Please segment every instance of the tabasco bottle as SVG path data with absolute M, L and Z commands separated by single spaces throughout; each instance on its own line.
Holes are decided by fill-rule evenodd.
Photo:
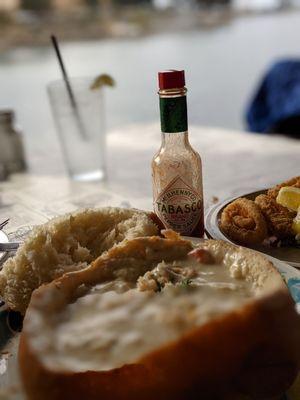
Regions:
M 202 169 L 201 159 L 198 153 L 191 147 L 188 137 L 188 127 L 185 79 L 184 71 L 167 70 L 159 73 L 159 89 L 162 141 L 160 149 L 154 157 L 152 163 L 153 194 L 154 204 L 154 210 L 157 216 L 166 228 L 170 228 L 186 236 L 203 237 L 204 233 Z

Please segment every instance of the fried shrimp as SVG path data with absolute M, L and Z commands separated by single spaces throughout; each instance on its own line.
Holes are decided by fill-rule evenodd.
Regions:
M 295 213 L 291 211 L 277 203 L 275 199 L 267 195 L 262 194 L 256 197 L 255 202 L 259 207 L 267 223 L 270 232 L 276 236 L 281 239 L 291 236 L 293 236 L 293 232 L 292 228 L 293 220 L 295 216 Z
M 233 240 L 241 244 L 252 245 L 262 243 L 267 236 L 268 232 L 266 222 L 258 206 L 251 200 L 244 198 L 239 198 L 227 206 L 223 211 L 221 217 L 220 226 L 223 232 Z
M 274 187 L 269 189 L 267 193 L 268 196 L 274 198 L 272 199 L 276 199 L 279 192 L 282 187 L 291 186 L 295 187 L 300 188 L 300 176 L 298 176 L 293 178 L 292 178 L 282 183 L 277 185 Z

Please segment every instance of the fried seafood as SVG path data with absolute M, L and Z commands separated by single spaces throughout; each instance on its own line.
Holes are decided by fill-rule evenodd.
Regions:
M 268 235 L 267 225 L 263 215 L 262 214 L 259 207 L 251 200 L 244 198 L 239 198 L 227 206 L 222 212 L 220 225 L 223 232 L 233 240 L 242 244 L 251 245 L 261 243 Z
M 267 193 L 267 195 L 273 198 L 274 199 L 276 199 L 279 192 L 282 187 L 286 187 L 291 186 L 295 187 L 300 188 L 300 176 L 297 176 L 279 184 L 274 187 L 269 189 Z
M 293 229 L 292 231 L 293 220 L 296 214 L 284 207 L 277 203 L 275 199 L 267 195 L 262 194 L 256 197 L 255 202 L 259 207 L 267 223 L 268 228 L 270 232 L 276 236 L 281 239 L 291 236 L 293 236 Z
M 297 176 L 271 188 L 264 194 L 257 196 L 254 202 L 246 198 L 239 198 L 227 206 L 223 211 L 221 216 L 220 227 L 227 236 L 233 240 L 242 244 L 251 245 L 261 243 L 274 242 L 281 246 L 289 242 L 292 247 L 295 240 L 295 236 L 298 231 L 295 227 L 295 218 L 297 213 L 300 195 L 300 176 Z

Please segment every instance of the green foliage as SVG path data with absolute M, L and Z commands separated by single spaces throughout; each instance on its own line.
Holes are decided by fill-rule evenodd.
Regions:
M 85 0 L 86 5 L 89 7 L 94 8 L 98 7 L 99 3 L 99 1 L 97 0 Z
M 192 280 L 188 278 L 186 278 L 182 280 L 181 283 L 182 287 L 186 288 L 190 287 L 189 286 L 192 282 Z
M 152 2 L 152 0 L 114 0 L 113 2 L 118 5 L 134 5 L 147 4 L 151 4 Z
M 0 26 L 9 25 L 12 21 L 11 15 L 3 11 L 1 11 L 0 14 Z
M 21 6 L 22 8 L 31 10 L 36 11 L 45 11 L 50 9 L 51 7 L 51 0 L 22 0 L 21 2 Z

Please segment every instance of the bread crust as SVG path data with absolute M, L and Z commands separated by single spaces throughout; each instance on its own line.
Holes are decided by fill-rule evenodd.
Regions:
M 29 303 L 32 291 L 41 285 L 58 278 L 67 272 L 80 270 L 85 268 L 102 253 L 126 239 L 130 239 L 141 236 L 151 236 L 159 233 L 159 229 L 152 221 L 151 214 L 140 210 L 108 207 L 97 209 L 86 209 L 55 218 L 43 225 L 35 227 L 32 232 L 19 249 L 14 257 L 7 260 L 0 272 L 0 294 L 9 308 L 24 314 Z
M 72 299 L 72 295 L 80 283 L 96 281 L 111 274 L 116 259 L 136 255 L 142 259 L 149 256 L 149 251 L 144 252 L 146 244 L 153 250 L 151 258 L 158 258 L 166 243 L 170 255 L 172 247 L 176 246 L 177 256 L 189 252 L 190 245 L 185 241 L 164 240 L 159 238 L 133 240 L 111 250 L 105 257 L 101 257 L 88 269 L 75 273 L 71 273 L 35 291 L 24 321 L 24 328 L 21 338 L 19 352 L 20 371 L 25 390 L 30 400 L 90 399 L 139 400 L 200 399 L 221 399 L 224 393 L 231 391 L 241 391 L 248 394 L 253 394 L 258 398 L 280 394 L 291 384 L 299 366 L 300 353 L 299 344 L 300 322 L 294 308 L 294 304 L 278 273 L 271 264 L 259 254 L 223 242 L 211 240 L 203 242 L 200 246 L 206 249 L 212 249 L 218 258 L 228 254 L 229 259 L 237 250 L 239 262 L 251 258 L 254 269 L 266 270 L 265 276 L 259 283 L 263 292 L 256 298 L 233 311 L 212 320 L 190 331 L 178 340 L 169 343 L 147 354 L 132 364 L 108 371 L 89 371 L 78 373 L 56 371 L 45 367 L 37 353 L 32 348 L 30 334 L 31 315 L 35 310 L 53 312 L 51 305 L 43 303 L 49 296 L 56 300 L 56 307 L 62 307 Z M 279 366 L 280 371 L 286 368 L 288 372 L 283 378 L 278 374 L 249 384 L 248 376 L 253 377 L 253 366 L 258 367 L 265 372 L 271 367 Z

